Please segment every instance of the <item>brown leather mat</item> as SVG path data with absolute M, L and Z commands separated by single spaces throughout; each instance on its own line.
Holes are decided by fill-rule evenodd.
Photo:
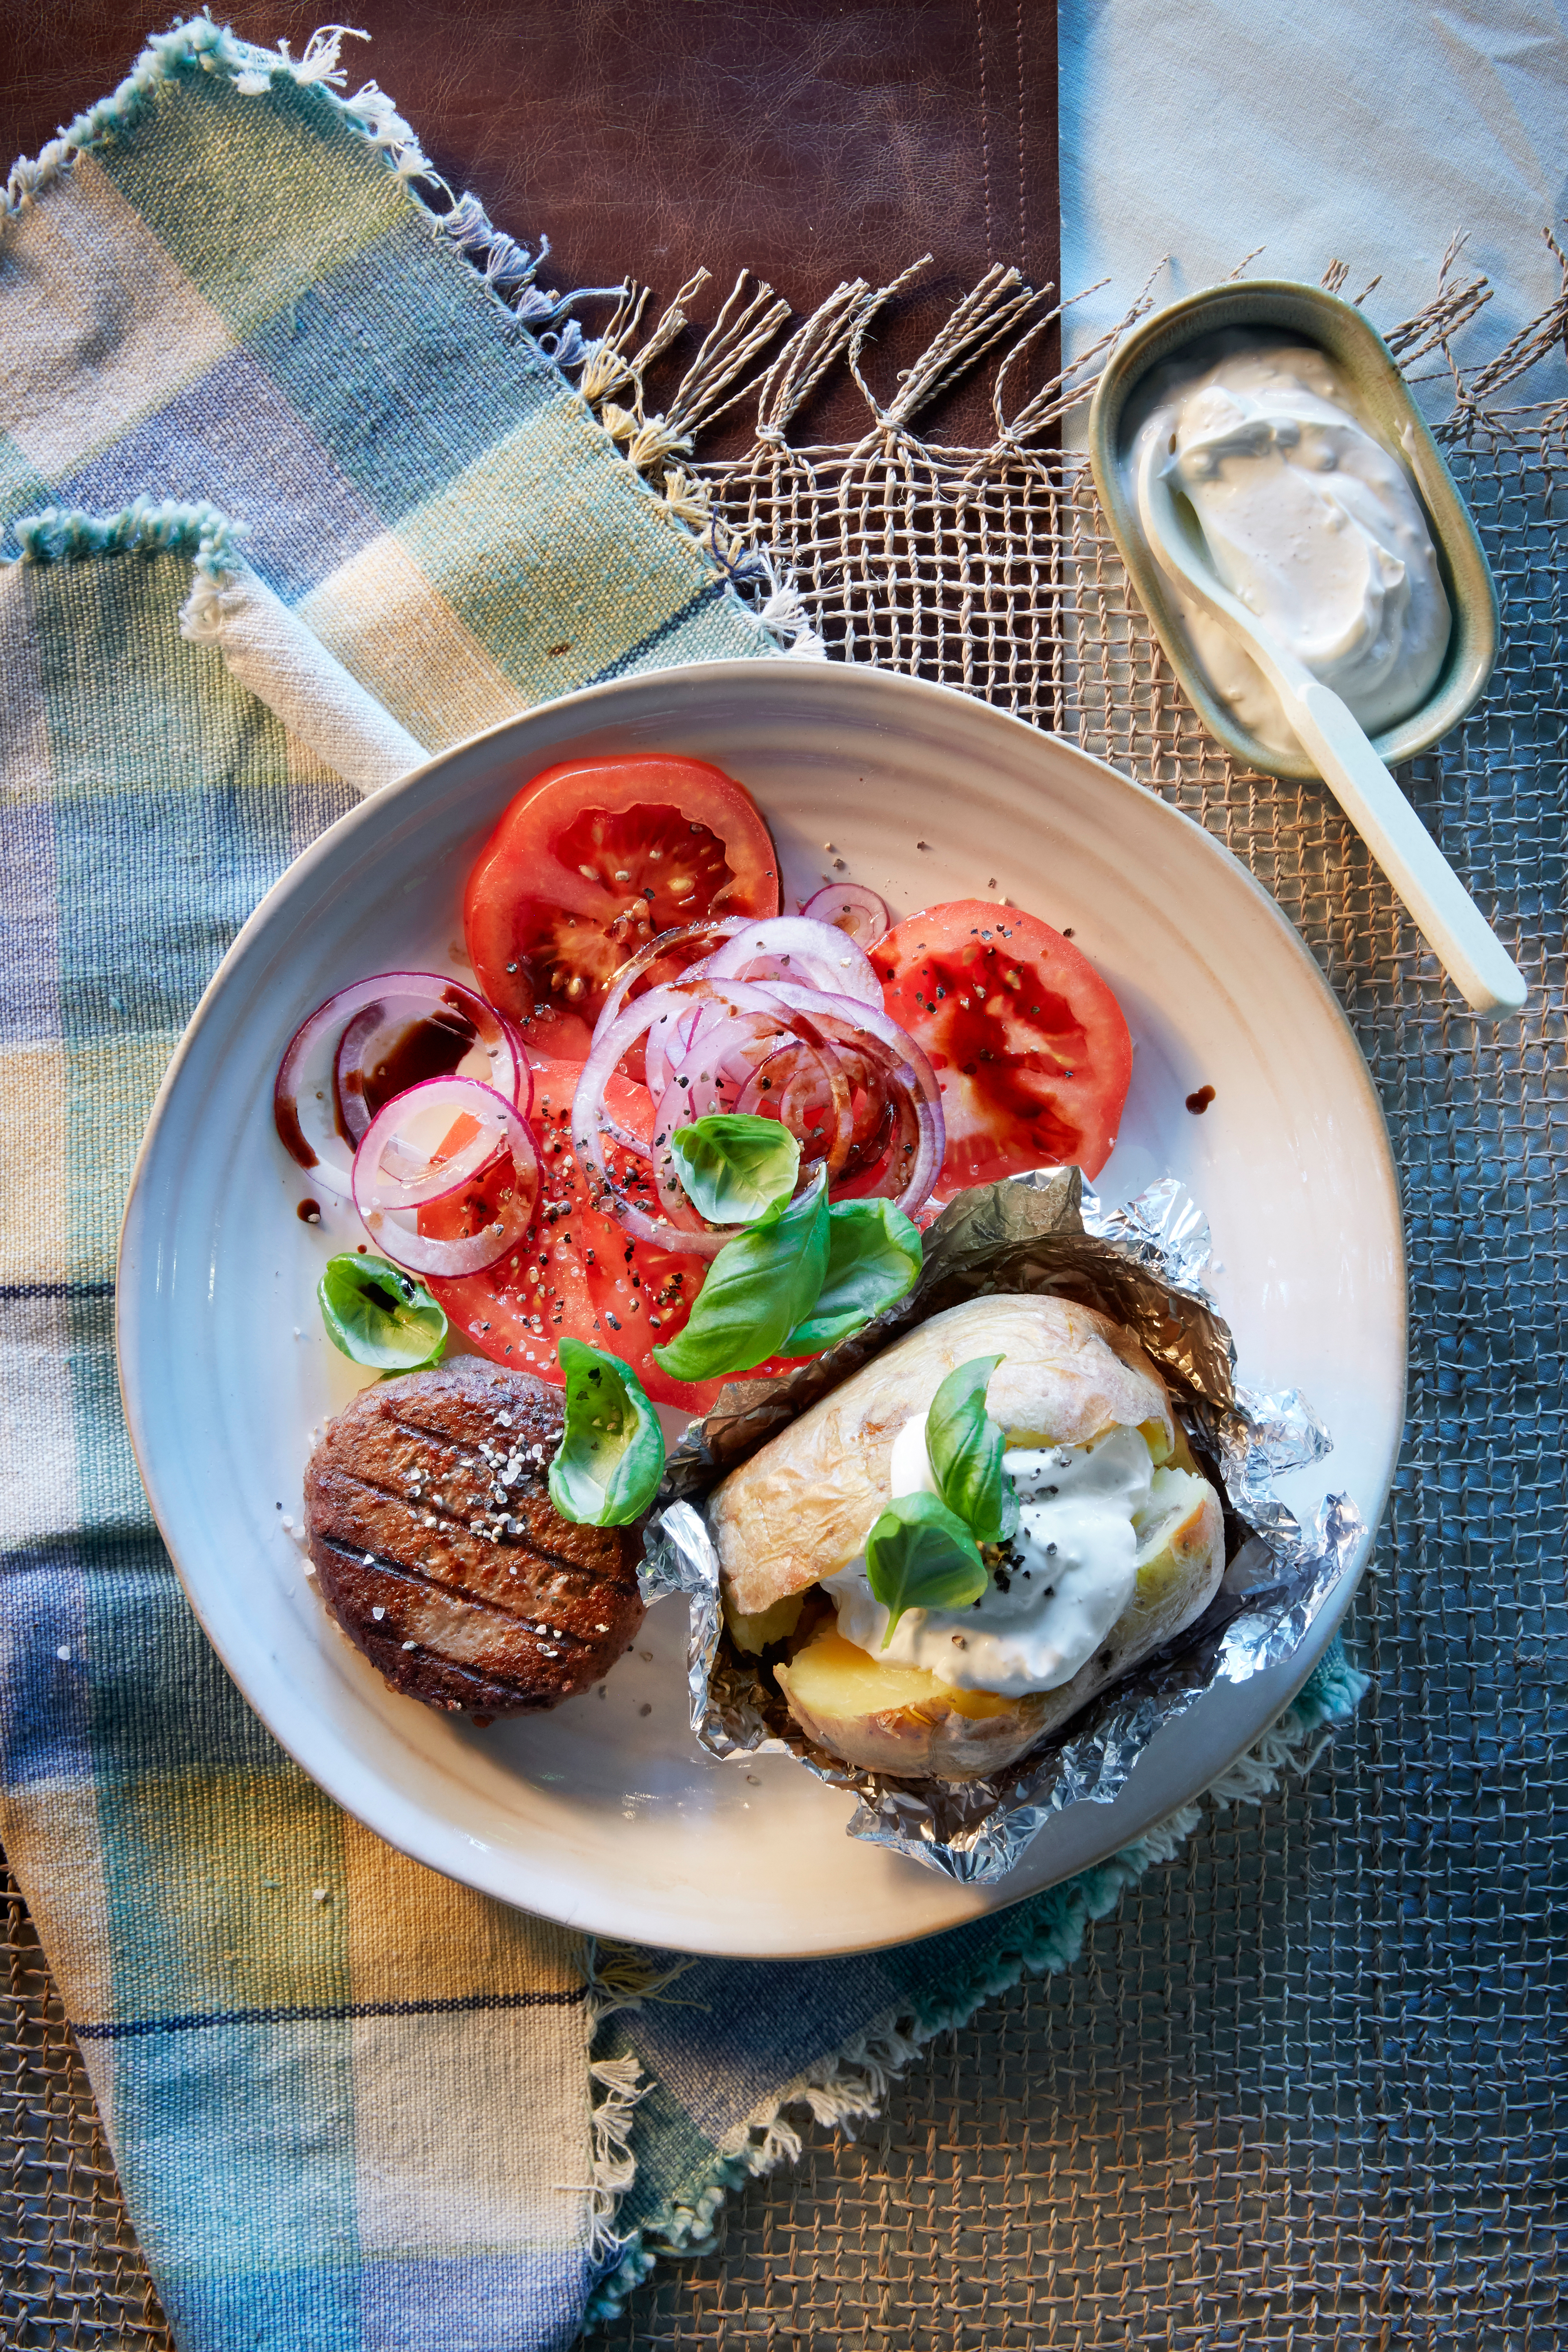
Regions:
M 531 245 L 543 234 L 554 248 L 540 282 L 559 286 L 615 286 L 631 270 L 665 299 L 702 266 L 714 280 L 691 314 L 706 324 L 743 268 L 767 278 L 801 311 L 812 310 L 843 278 L 883 284 L 927 252 L 935 263 L 881 331 L 874 368 L 885 390 L 992 261 L 1016 264 L 1037 287 L 1055 281 L 1059 247 L 1055 8 L 1034 0 L 370 0 L 350 17 L 372 40 L 344 45 L 350 85 L 373 78 L 396 101 L 454 188 L 475 188 L 497 225 Z M 8 8 L 0 56 L 0 157 L 36 153 L 62 123 L 119 82 L 148 34 L 173 17 L 172 0 L 50 0 L 47 6 Z M 287 38 L 296 57 L 329 11 L 318 0 L 241 0 L 212 12 L 243 37 L 269 46 Z M 836 382 L 810 417 L 813 434 L 829 440 L 858 433 L 862 412 L 853 387 Z M 983 394 L 974 388 L 936 418 L 952 438 L 990 433 Z

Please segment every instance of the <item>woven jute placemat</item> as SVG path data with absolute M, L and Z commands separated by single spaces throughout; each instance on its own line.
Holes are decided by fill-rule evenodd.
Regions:
M 1559 415 L 1490 425 L 1472 412 L 1450 456 L 1485 539 L 1503 603 L 1503 657 L 1481 709 L 1406 779 L 1414 799 L 1530 977 L 1525 1018 L 1495 1030 L 1465 1014 L 1356 838 L 1317 787 L 1238 772 L 1186 712 L 1126 585 L 1080 467 L 1020 449 L 933 453 L 892 425 L 855 450 L 791 451 L 777 433 L 708 482 L 737 530 L 784 551 L 808 611 L 835 652 L 945 680 L 1076 737 L 1204 822 L 1255 871 L 1301 929 L 1356 1027 L 1383 1097 L 1406 1190 L 1413 1283 L 1409 1427 L 1392 1502 L 1348 1636 L 1376 1688 L 1312 1780 L 1214 1819 L 1095 1929 L 1078 1969 L 1002 1997 L 910 2074 L 862 2139 L 810 2137 L 802 2162 L 737 2199 L 720 2252 L 662 2269 L 594 2345 L 779 2352 L 1086 2352 L 1102 2347 L 1480 2347 L 1545 2352 L 1568 2340 L 1563 2208 L 1552 2186 L 1568 2105 L 1563 2073 L 1564 1943 L 1549 1908 L 1568 1840 L 1568 1771 L 1550 1709 L 1568 1651 L 1563 1409 L 1564 1254 L 1558 1197 L 1568 1120 L 1563 987 L 1565 735 L 1561 509 L 1567 461 Z M 168 2341 L 125 2224 L 87 2088 L 18 1899 L 4 1914 L 10 1986 L 0 2065 L 7 2167 L 0 2189 L 0 2325 L 15 2347 L 162 2347 Z

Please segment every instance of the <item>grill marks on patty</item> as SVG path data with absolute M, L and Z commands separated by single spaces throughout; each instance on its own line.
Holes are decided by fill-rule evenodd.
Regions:
M 635 1579 L 636 1543 L 627 1530 L 580 1527 L 561 1519 L 548 1497 L 548 1469 L 562 1428 L 560 1393 L 528 1375 L 468 1357 L 365 1391 L 330 1426 L 310 1459 L 306 1480 L 307 1520 L 319 1583 L 331 1613 L 395 1688 L 443 1708 L 515 1713 L 544 1709 L 597 1682 L 633 1635 L 643 1615 Z

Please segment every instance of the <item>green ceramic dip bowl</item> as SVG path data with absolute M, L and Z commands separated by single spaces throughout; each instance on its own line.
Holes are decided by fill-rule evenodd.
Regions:
M 1465 503 L 1383 340 L 1357 309 L 1319 288 L 1286 279 L 1226 283 L 1189 296 L 1154 313 L 1127 337 L 1110 362 L 1094 394 L 1089 424 L 1090 459 L 1099 497 L 1134 588 L 1186 695 L 1209 731 L 1247 767 L 1284 776 L 1310 778 L 1317 772 L 1305 752 L 1287 754 L 1260 743 L 1218 698 L 1194 652 L 1178 609 L 1141 530 L 1128 463 L 1133 440 L 1149 404 L 1150 373 L 1192 350 L 1195 374 L 1217 354 L 1203 352 L 1207 340 L 1224 330 L 1281 330 L 1284 340 L 1316 345 L 1337 366 L 1357 399 L 1364 419 L 1389 448 L 1401 454 L 1417 488 L 1437 554 L 1452 615 L 1450 638 L 1441 669 L 1424 701 L 1397 724 L 1370 740 L 1390 767 L 1426 751 L 1470 710 L 1483 691 L 1495 662 L 1499 631 L 1498 602 L 1490 569 Z

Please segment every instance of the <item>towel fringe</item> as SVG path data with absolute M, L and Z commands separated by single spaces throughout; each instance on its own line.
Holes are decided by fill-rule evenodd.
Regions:
M 153 499 L 142 495 L 113 515 L 96 515 L 81 509 L 52 507 L 16 520 L 12 526 L 23 561 L 40 564 L 72 561 L 94 555 L 123 553 L 178 553 L 194 558 L 198 580 L 214 593 L 221 577 L 235 558 L 237 541 L 248 532 L 247 524 L 234 520 L 209 504 Z
M 652 290 L 628 278 L 622 288 L 614 314 L 584 369 L 579 386 L 585 399 L 606 416 L 611 413 L 603 407 L 610 394 L 630 386 L 632 408 L 625 438 L 642 418 L 643 378 L 648 368 L 674 341 L 689 322 L 687 305 L 710 278 L 710 272 L 700 267 L 677 292 L 645 341 L 634 353 L 627 349 L 638 329 Z
M 586 367 L 580 388 L 613 440 L 625 443 L 625 459 L 639 475 L 649 476 L 671 456 L 691 454 L 697 434 L 723 415 L 744 396 L 745 385 L 736 386 L 749 361 L 767 346 L 789 317 L 789 305 L 764 281 L 757 281 L 755 293 L 742 300 L 749 274 L 743 270 L 662 415 L 647 415 L 643 397 L 645 371 L 689 321 L 686 305 L 709 277 L 701 269 L 681 289 L 642 349 L 630 357 L 623 349 L 643 307 L 641 299 L 629 310 L 618 341 Z M 632 404 L 628 408 L 606 395 L 630 386 Z
M 1024 441 L 1034 440 L 1092 394 L 1112 355 L 1133 326 L 1154 308 L 1153 283 L 1167 257 L 1160 257 L 1122 318 L 1032 395 L 1009 421 L 1003 415 L 1003 394 L 1010 369 L 1035 340 L 1075 305 L 1110 282 L 1106 278 L 1062 302 L 1036 321 L 1005 355 L 994 381 L 991 404 L 998 432 L 990 457 L 1016 454 Z
M 899 433 L 942 392 L 948 389 L 1001 341 L 1013 338 L 1042 295 L 1028 285 L 1016 267 L 994 264 L 956 306 L 919 358 L 899 376 L 899 390 L 884 408 L 867 383 L 861 365 L 866 337 L 874 316 L 933 257 L 928 253 L 883 289 L 862 311 L 848 342 L 847 362 L 879 427 L 888 435 Z
M 587 2013 L 591 2030 L 618 2011 L 640 2010 L 646 2002 L 658 2000 L 697 1963 L 690 1957 L 679 1958 L 666 1966 L 653 1959 L 642 1948 L 614 1939 L 590 1937 L 583 1948 L 582 1966 L 587 1992 Z
M 1568 325 L 1568 257 L 1551 226 L 1541 230 L 1542 240 L 1559 266 L 1560 280 L 1557 293 L 1536 318 L 1521 328 L 1501 351 L 1478 370 L 1469 382 L 1468 398 L 1484 405 L 1489 395 L 1517 381 L 1542 360 L 1563 349 Z
M 1468 240 L 1468 233 L 1459 232 L 1451 239 L 1439 266 L 1437 288 L 1431 299 L 1412 316 L 1396 324 L 1383 338 L 1405 370 L 1415 361 L 1439 348 L 1452 365 L 1448 346 L 1459 329 L 1492 298 L 1492 289 L 1484 275 L 1450 278 Z
M 640 287 L 629 277 L 621 286 L 613 311 L 601 336 L 595 342 L 583 365 L 579 381 L 580 391 L 590 406 L 598 409 L 609 396 L 632 379 L 632 363 L 625 349 L 636 331 L 650 296 L 650 289 Z
M 682 467 L 676 467 L 665 471 L 664 478 L 664 502 L 674 516 L 700 537 L 709 530 L 712 517 L 712 486 L 699 477 L 690 475 Z
M 1324 290 L 1338 295 L 1342 294 L 1350 276 L 1350 265 L 1342 259 L 1334 258 L 1330 260 L 1319 282 Z M 1354 307 L 1360 308 L 1382 280 L 1382 273 L 1377 273 L 1364 288 L 1361 293 L 1352 299 Z
M 734 389 L 748 362 L 772 341 L 789 316 L 789 305 L 764 280 L 756 280 L 756 290 L 744 304 L 741 299 L 750 273 L 743 270 L 671 400 L 667 419 L 672 429 L 692 437 L 727 414 L 744 396 L 747 386 Z
M 591 2061 L 589 2067 L 591 2140 L 588 2252 L 591 2262 L 606 2266 L 622 2255 L 629 2241 L 614 2228 L 621 2198 L 635 2180 L 636 2162 L 629 2142 L 636 2109 L 648 2086 L 639 2062 L 629 2055 Z

